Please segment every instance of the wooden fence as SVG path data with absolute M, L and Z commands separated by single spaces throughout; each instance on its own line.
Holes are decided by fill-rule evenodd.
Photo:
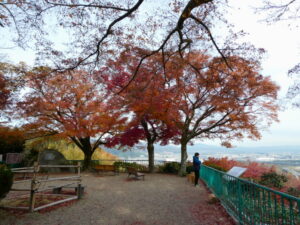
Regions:
M 31 212 L 36 211 L 65 202 L 76 199 L 80 199 L 82 194 L 81 175 L 81 166 L 80 162 L 75 165 L 39 165 L 35 162 L 33 167 L 29 167 L 17 168 L 11 170 L 15 175 L 19 174 L 23 176 L 23 180 L 14 180 L 13 187 L 11 190 L 13 192 L 28 192 L 25 194 L 17 195 L 17 197 L 24 196 L 29 196 L 29 207 L 15 206 L 2 206 L 2 208 L 7 208 L 28 210 Z M 77 169 L 76 175 L 72 176 L 67 176 L 63 177 L 59 176 L 53 177 L 45 176 L 47 177 L 39 176 L 39 174 L 42 168 L 73 168 Z M 61 199 L 47 204 L 36 207 L 36 196 L 39 195 L 59 195 L 67 198 Z M 76 195 L 57 194 L 53 194 L 45 193 L 47 191 L 51 191 L 56 188 L 60 188 L 71 187 L 71 186 L 75 188 L 76 192 Z M 65 181 L 71 183 L 62 184 L 58 184 L 51 186 L 41 188 L 41 184 L 56 181 L 60 182 Z M 30 182 L 30 188 L 14 188 L 14 184 L 22 184 Z

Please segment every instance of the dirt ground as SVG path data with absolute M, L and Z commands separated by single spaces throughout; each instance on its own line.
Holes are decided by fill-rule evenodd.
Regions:
M 199 187 L 195 187 L 184 178 L 175 175 L 155 174 L 146 174 L 145 181 L 141 180 L 128 179 L 126 174 L 114 175 L 98 175 L 87 173 L 82 176 L 86 194 L 81 200 L 66 205 L 44 213 L 39 212 L 17 215 L 0 209 L 0 225 L 86 225 L 90 224 L 103 225 L 192 225 L 200 224 L 201 225 L 230 225 L 235 224 L 219 203 L 208 204 L 208 198 L 209 193 L 202 183 Z

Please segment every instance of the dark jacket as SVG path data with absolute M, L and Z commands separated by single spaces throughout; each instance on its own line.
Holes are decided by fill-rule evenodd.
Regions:
M 193 167 L 195 171 L 197 170 L 201 170 L 200 169 L 201 162 L 198 157 L 194 156 L 193 157 Z

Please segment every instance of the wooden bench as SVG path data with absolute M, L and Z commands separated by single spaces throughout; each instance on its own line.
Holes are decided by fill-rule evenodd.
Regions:
M 114 172 L 115 176 L 117 174 L 119 174 L 119 172 L 117 168 L 113 165 L 97 165 L 92 168 L 97 172 L 108 172 L 110 171 Z
M 138 172 L 136 168 L 131 167 L 127 167 L 128 177 L 131 175 L 135 176 L 136 180 L 137 179 L 140 177 L 142 177 L 144 181 L 145 174 Z

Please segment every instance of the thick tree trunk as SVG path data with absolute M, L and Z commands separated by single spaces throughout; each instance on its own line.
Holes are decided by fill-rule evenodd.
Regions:
M 73 142 L 83 151 L 84 155 L 83 170 L 91 170 L 92 168 L 91 161 L 94 150 L 93 149 L 90 141 L 90 137 L 80 138 L 74 137 L 70 137 Z
M 183 142 L 182 140 L 181 145 L 181 162 L 180 169 L 178 175 L 183 176 L 185 176 L 186 172 L 186 164 L 188 156 L 187 153 L 187 142 Z
M 154 142 L 156 141 L 157 137 L 157 135 L 153 126 L 152 127 L 152 131 L 151 129 L 149 130 L 148 126 L 148 122 L 144 119 L 142 119 L 141 122 L 141 124 L 143 128 L 146 135 L 147 142 L 148 158 L 149 172 L 152 173 L 154 172 Z M 151 130 L 151 132 L 149 131 Z
M 83 166 L 83 170 L 91 170 L 92 168 L 91 162 L 92 160 L 92 154 L 93 154 L 91 150 L 86 149 L 86 151 L 84 151 L 84 159 Z
M 154 144 L 150 142 L 148 142 L 147 145 L 148 155 L 149 171 L 151 173 L 155 172 L 154 171 Z

